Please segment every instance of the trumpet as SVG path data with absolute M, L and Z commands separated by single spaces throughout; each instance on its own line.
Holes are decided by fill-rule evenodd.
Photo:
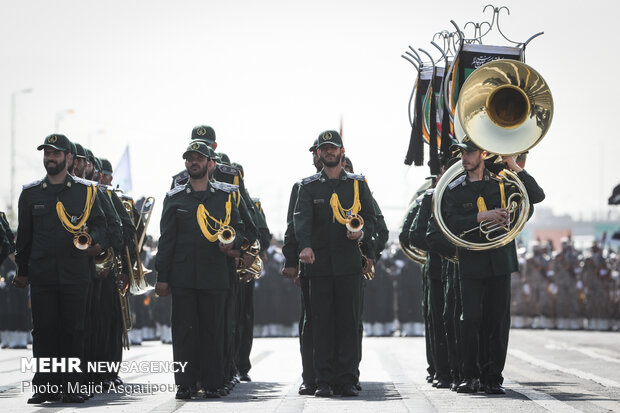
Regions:
M 130 305 L 126 291 L 117 280 L 117 289 L 119 297 L 120 303 L 121 315 L 123 330 L 123 348 L 130 350 L 130 342 L 128 334 L 128 331 L 132 329 L 132 320 L 131 316 Z M 116 257 L 116 264 L 120 269 L 121 261 L 120 257 Z M 117 278 L 121 275 L 117 273 Z
M 361 257 L 362 265 L 362 275 L 365 279 L 370 280 L 374 279 L 375 274 L 375 270 L 374 265 L 368 265 L 370 264 L 368 258 L 362 253 L 362 259 Z M 361 249 L 360 247 L 360 251 L 361 253 Z
M 364 221 L 363 219 L 360 215 L 356 214 L 352 214 L 347 216 L 346 221 L 346 228 L 351 232 L 357 232 L 361 231 L 364 225 Z
M 76 248 L 80 250 L 85 250 L 89 248 L 92 242 L 92 237 L 88 234 L 86 225 L 79 232 L 75 234 L 73 239 L 73 243 Z
M 236 236 L 236 232 L 233 227 L 226 225 L 221 227 L 220 227 L 217 234 L 218 234 L 218 239 L 220 243 L 226 245 L 231 243 L 234 242 Z

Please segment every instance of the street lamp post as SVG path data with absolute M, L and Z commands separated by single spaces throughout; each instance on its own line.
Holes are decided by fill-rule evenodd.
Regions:
M 16 164 L 15 160 L 16 154 L 15 134 L 16 114 L 16 101 L 17 95 L 29 93 L 33 90 L 28 88 L 16 91 L 11 94 L 11 160 L 10 185 L 9 204 L 8 208 L 9 218 L 12 222 L 14 218 L 14 205 L 15 183 L 15 176 Z

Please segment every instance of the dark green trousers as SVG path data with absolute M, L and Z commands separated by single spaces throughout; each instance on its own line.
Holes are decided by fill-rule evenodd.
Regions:
M 461 313 L 460 292 L 460 286 L 457 271 L 455 264 L 449 263 L 446 266 L 446 282 L 444 286 L 445 299 L 444 300 L 444 311 L 443 316 L 447 342 L 448 353 L 448 357 L 452 382 L 459 383 L 462 379 L 462 355 L 459 347 L 461 343 L 460 334 L 460 323 L 459 321 Z
M 435 365 L 433 355 L 432 331 L 429 301 L 429 283 L 427 265 L 425 265 L 422 270 L 423 292 L 422 310 L 425 328 L 425 342 L 427 365 L 427 372 L 431 377 L 435 377 Z
M 237 365 L 238 370 L 240 374 L 247 374 L 251 368 L 250 355 L 252 347 L 253 341 L 254 313 L 254 295 L 255 281 L 251 280 L 250 282 L 241 284 L 239 297 L 241 305 L 239 315 L 240 341 Z
M 31 285 L 30 289 L 33 326 L 33 357 L 37 358 L 58 357 L 74 357 L 83 358 L 84 353 L 85 319 L 87 300 L 87 295 L 89 284 L 67 285 L 59 285 Z M 32 381 L 34 385 L 54 384 L 63 386 L 62 391 L 67 392 L 67 382 L 76 383 L 81 379 L 80 373 L 48 373 L 36 372 Z
M 431 322 L 430 334 L 431 332 L 432 351 L 435 370 L 435 377 L 442 380 L 451 380 L 450 371 L 448 349 L 446 336 L 446 332 L 443 315 L 444 311 L 444 286 L 440 278 L 431 278 L 429 281 L 428 299 Z
M 462 309 L 461 324 L 462 328 L 464 376 L 465 379 L 479 377 L 483 383 L 503 382 L 502 372 L 505 364 L 508 342 L 510 319 L 510 275 L 479 278 L 461 278 L 461 289 Z
M 173 357 L 176 362 L 188 362 L 185 372 L 175 372 L 175 381 L 177 385 L 185 387 L 194 386 L 198 380 L 205 389 L 214 390 L 222 387 L 224 383 L 224 349 L 225 317 L 227 290 L 213 290 L 184 289 L 172 287 L 172 317 Z
M 301 314 L 299 328 L 300 350 L 302 361 L 302 378 L 304 383 L 314 385 L 316 380 L 316 376 L 314 370 L 314 359 L 313 355 L 314 351 L 313 344 L 312 319 L 312 314 L 311 309 L 309 279 L 306 277 L 300 277 L 301 303 Z
M 311 277 L 310 282 L 310 294 L 313 330 L 314 358 L 314 366 L 317 384 L 327 384 L 334 386 L 356 383 L 359 360 L 359 343 L 358 339 L 359 329 L 360 308 L 361 274 L 354 274 L 343 276 L 329 276 Z

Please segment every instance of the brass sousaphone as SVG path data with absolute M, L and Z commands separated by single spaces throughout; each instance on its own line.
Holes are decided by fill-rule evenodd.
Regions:
M 503 156 L 516 155 L 527 151 L 540 142 L 549 129 L 553 114 L 553 100 L 549 87 L 541 75 L 529 66 L 516 60 L 500 59 L 480 66 L 466 80 L 461 90 L 457 103 L 454 121 L 455 135 L 460 142 L 467 137 L 479 147 L 492 154 Z M 529 201 L 526 189 L 517 174 L 507 169 L 503 171 L 505 181 L 515 185 L 519 191 L 509 198 L 506 205 L 511 217 L 511 223 L 505 227 L 486 221 L 475 227 L 460 234 L 454 234 L 448 228 L 441 213 L 442 198 L 449 184 L 465 172 L 462 163 L 458 162 L 446 171 L 437 184 L 433 198 L 433 212 L 439 227 L 449 241 L 460 247 L 472 250 L 485 250 L 497 248 L 508 244 L 515 238 L 525 225 L 529 214 Z M 486 242 L 467 242 L 463 237 L 466 233 L 477 230 L 486 237 Z

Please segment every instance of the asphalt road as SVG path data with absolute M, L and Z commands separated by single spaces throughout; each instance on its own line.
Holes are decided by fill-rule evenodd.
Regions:
M 424 338 L 368 338 L 364 340 L 361 383 L 363 390 L 357 398 L 336 397 L 324 399 L 297 395 L 297 389 L 300 383 L 300 361 L 297 338 L 263 338 L 255 340 L 252 355 L 251 383 L 240 383 L 229 396 L 218 400 L 175 401 L 172 373 L 150 373 L 136 371 L 121 375 L 127 387 L 108 394 L 101 394 L 81 405 L 69 405 L 56 402 L 39 405 L 25 404 L 32 392 L 28 387 L 33 374 L 21 371 L 21 357 L 32 357 L 31 350 L 0 350 L 0 412 L 58 412 L 62 411 L 151 412 L 163 413 L 200 411 L 217 412 L 381 412 L 567 412 L 576 411 L 599 412 L 620 412 L 620 333 L 529 330 L 512 330 L 505 373 L 507 394 L 503 396 L 468 395 L 432 388 L 425 380 Z M 131 366 L 144 366 L 145 362 L 172 361 L 172 346 L 154 342 L 146 342 L 127 351 L 125 360 L 137 362 Z

